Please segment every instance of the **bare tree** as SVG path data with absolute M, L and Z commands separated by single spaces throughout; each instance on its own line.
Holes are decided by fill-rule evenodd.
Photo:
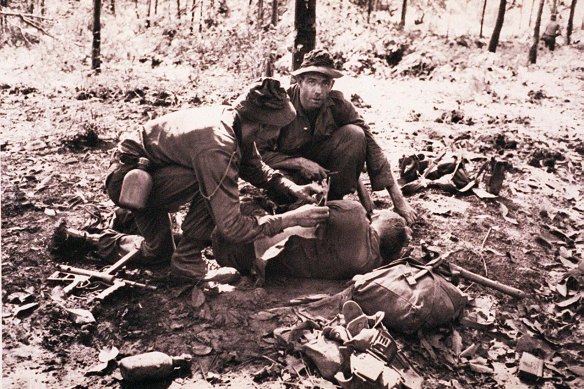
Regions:
M 499 40 L 501 30 L 503 26 L 506 8 L 506 0 L 500 0 L 499 8 L 496 22 L 489 44 L 488 51 L 495 53 L 496 51 Z
M 195 15 L 196 11 L 196 0 L 193 0 L 191 10 L 191 17 L 190 30 L 190 34 L 194 33 L 193 32 Z
M 402 5 L 401 19 L 400 20 L 399 27 L 403 29 L 405 26 L 406 15 L 407 5 L 407 0 L 403 0 Z
M 577 0 L 573 0 L 571 1 L 570 12 L 567 26 L 566 35 L 566 44 L 570 46 L 571 40 L 571 36 L 573 29 L 573 22 Z
M 101 32 L 100 13 L 101 9 L 101 0 L 94 0 L 93 28 L 93 34 L 92 57 L 92 69 L 99 73 L 101 70 L 100 47 L 101 40 L 100 36 Z
M 293 61 L 292 66 L 294 70 L 299 68 L 301 64 L 305 54 L 314 49 L 316 40 L 316 0 L 295 0 L 295 23 L 296 35 L 294 43 L 293 56 Z
M 278 0 L 272 0 L 272 5 L 271 24 L 274 26 L 276 26 L 278 22 Z
M 147 0 L 147 11 L 146 24 L 146 28 L 149 28 L 150 26 L 150 20 L 152 4 L 152 0 Z
M 487 0 L 484 0 L 483 5 L 481 17 L 480 28 L 479 38 L 483 38 L 483 32 L 484 18 L 487 4 Z
M 263 22 L 263 12 L 264 10 L 263 0 L 258 0 L 258 12 L 257 25 L 259 29 L 262 26 Z
M 539 44 L 540 34 L 541 16 L 543 11 L 545 0 L 540 0 L 539 6 L 535 23 L 533 41 L 532 45 L 529 51 L 529 62 L 535 65 L 537 58 L 537 53 Z

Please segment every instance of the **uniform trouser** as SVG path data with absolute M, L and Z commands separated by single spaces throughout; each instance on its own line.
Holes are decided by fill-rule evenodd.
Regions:
M 298 236 L 291 236 L 286 243 L 283 250 L 276 256 L 267 262 L 266 271 L 267 276 L 276 274 L 302 278 L 341 279 L 348 279 L 357 274 L 363 274 L 398 258 L 402 247 L 408 242 L 398 241 L 405 226 L 397 227 L 394 235 L 396 236 L 395 249 L 387 258 L 383 259 L 379 252 L 379 240 L 371 228 L 365 210 L 357 201 L 343 200 L 329 202 L 330 214 L 329 219 L 318 227 L 315 238 L 309 238 Z M 255 253 L 253 243 L 247 244 L 239 244 L 227 242 L 219 236 L 213 235 L 213 247 L 215 258 L 220 265 L 233 267 L 243 274 L 248 274 L 255 259 Z M 396 213 L 394 217 L 402 219 Z
M 366 140 L 364 132 L 362 128 L 356 125 L 349 124 L 336 129 L 331 136 L 319 141 L 315 142 L 307 148 L 304 151 L 300 156 L 316 162 L 327 170 L 334 173 L 331 177 L 328 199 L 333 200 L 342 199 L 346 194 L 353 193 L 356 189 L 358 180 L 364 166 L 366 158 Z M 299 184 L 305 184 L 309 182 L 297 173 L 284 170 L 283 173 L 295 182 Z M 269 194 L 278 200 L 290 202 L 296 200 L 291 198 L 285 199 L 280 198 L 274 194 Z
M 555 42 L 556 38 L 552 36 L 544 35 L 542 37 L 543 42 L 544 40 L 545 45 L 550 51 L 554 51 L 555 47 Z
M 166 166 L 152 171 L 153 185 L 146 207 L 142 210 L 131 210 L 140 234 L 144 238 L 140 243 L 142 261 L 148 263 L 171 262 L 171 268 L 188 271 L 192 276 L 203 276 L 207 270 L 206 264 L 201 255 L 201 251 L 210 240 L 215 225 L 206 203 L 200 193 L 193 170 L 178 166 Z M 106 186 L 109 197 L 118 205 L 119 198 L 124 175 L 134 166 L 114 163 L 106 181 Z M 190 202 L 190 206 L 186 216 L 181 226 L 183 237 L 176 248 L 173 238 L 169 213 L 177 211 L 180 206 Z M 110 251 L 125 246 L 119 242 L 122 236 L 117 236 L 118 242 L 109 243 Z M 108 238 L 117 238 L 110 234 Z M 108 244 L 99 245 L 104 247 Z

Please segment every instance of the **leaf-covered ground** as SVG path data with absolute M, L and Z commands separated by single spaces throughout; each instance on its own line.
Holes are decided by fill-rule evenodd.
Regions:
M 111 150 L 122 133 L 152 117 L 184 107 L 232 101 L 243 84 L 253 78 L 264 54 L 274 48 L 280 77 L 286 82 L 287 48 L 274 42 L 290 39 L 289 9 L 275 33 L 256 35 L 252 27 L 227 28 L 227 18 L 187 46 L 188 32 L 169 33 L 163 22 L 148 31 L 135 26 L 141 45 L 122 45 L 131 35 L 109 14 L 104 19 L 120 37 L 117 46 L 103 49 L 107 60 L 101 75 L 90 75 L 83 53 L 61 51 L 72 42 L 47 40 L 31 48 L 2 47 L 7 61 L 0 65 L 0 123 L 2 138 L 2 293 L 3 387 L 94 388 L 119 387 L 120 377 L 114 365 L 98 370 L 100 351 L 118 348 L 120 357 L 158 349 L 172 355 L 195 354 L 191 371 L 150 387 L 330 387 L 301 355 L 284 351 L 276 342 L 272 330 L 304 319 L 296 304 L 306 296 L 337 293 L 345 283 L 286 279 L 269 280 L 264 288 L 254 288 L 246 278 L 234 287 L 192 292 L 169 286 L 166 269 L 128 269 L 125 276 L 137 281 L 150 280 L 158 291 L 122 291 L 102 303 L 91 301 L 92 289 L 81 292 L 63 302 L 54 284 L 47 280 L 61 261 L 92 269 L 103 265 L 90 253 L 77 253 L 66 259 L 53 257 L 47 250 L 55 224 L 64 217 L 72 227 L 92 229 L 106 224 L 113 207 L 101 189 Z M 392 68 L 384 56 L 397 47 L 385 39 L 382 46 L 349 44 L 345 33 L 334 33 L 323 24 L 321 42 L 334 42 L 339 59 L 343 59 L 348 75 L 336 84 L 361 109 L 398 174 L 398 158 L 420 152 L 432 158 L 444 151 L 469 158 L 468 171 L 475 171 L 492 156 L 510 163 L 499 198 L 484 200 L 473 194 L 452 194 L 436 189 L 427 189 L 408 197 L 421 216 L 414 228 L 411 256 L 422 257 L 422 245 L 453 253 L 450 260 L 470 270 L 528 292 L 522 301 L 462 280 L 460 287 L 473 298 L 474 319 L 418 337 L 396 336 L 403 351 L 425 377 L 427 388 L 505 388 L 528 387 L 517 378 L 517 365 L 524 350 L 545 360 L 544 378 L 536 386 L 565 388 L 583 386 L 582 282 L 584 245 L 583 159 L 584 147 L 584 60 L 582 45 L 560 46 L 553 54 L 540 49 L 537 65 L 525 66 L 528 41 L 502 41 L 496 54 L 486 52 L 474 36 L 443 37 L 424 32 L 403 34 L 391 29 L 392 39 L 406 46 L 403 59 Z M 91 310 L 96 322 L 86 324 L 71 308 Z M 372 195 L 378 209 L 392 206 L 385 192 Z M 358 31 L 373 42 L 383 31 L 361 27 Z M 74 24 L 71 19 L 51 26 L 56 33 Z

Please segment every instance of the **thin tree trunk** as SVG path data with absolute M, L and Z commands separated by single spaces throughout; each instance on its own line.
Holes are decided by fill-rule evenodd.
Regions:
M 110 8 L 112 15 L 116 16 L 115 15 L 115 0 L 111 0 L 110 4 Z
M 138 20 L 140 19 L 140 17 L 138 7 L 138 0 L 134 0 L 135 8 L 136 15 Z
M 372 12 L 373 4 L 373 0 L 368 0 L 368 6 L 367 21 L 368 25 L 370 22 L 370 17 Z
M 533 9 L 535 1 L 536 0 L 532 0 L 530 10 L 530 14 L 529 18 L 528 27 L 531 27 L 531 23 L 532 19 Z
M 405 26 L 406 17 L 407 5 L 407 0 L 403 0 L 402 5 L 401 19 L 400 20 L 399 26 L 402 30 Z
M 193 0 L 191 10 L 191 17 L 190 30 L 190 34 L 194 33 L 193 32 L 194 26 L 194 22 L 196 10 L 196 0 Z
M 539 44 L 540 34 L 541 16 L 543 11 L 545 0 L 540 0 L 539 6 L 535 23 L 533 41 L 533 43 L 529 51 L 529 63 L 535 64 L 537 60 L 537 53 Z
M 146 24 L 146 28 L 149 28 L 151 24 L 150 18 L 151 16 L 152 0 L 147 0 L 147 13 Z
M 571 36 L 573 29 L 573 22 L 577 0 L 573 0 L 571 1 L 570 12 L 567 26 L 566 35 L 566 44 L 569 45 L 571 44 Z
M 203 14 L 203 10 L 204 0 L 201 0 L 200 5 L 200 13 L 199 28 L 198 30 L 200 34 L 202 31 Z
M 271 24 L 274 26 L 276 26 L 278 22 L 278 0 L 272 0 L 272 7 Z
M 181 16 L 180 1 L 181 0 L 176 0 L 177 2 L 177 16 L 179 20 Z
M 293 70 L 298 69 L 303 61 L 304 55 L 315 48 L 316 38 L 316 0 L 295 0 L 295 24 L 296 34 L 293 52 L 293 61 L 292 66 Z
M 490 52 L 496 52 L 499 40 L 501 30 L 503 26 L 506 8 L 506 0 L 500 0 L 499 9 L 497 18 L 495 26 L 489 43 L 488 50 Z
M 158 4 L 158 0 L 154 0 L 154 15 L 157 15 Z
M 44 16 L 45 14 L 45 0 L 41 0 L 41 5 L 40 3 L 41 9 L 41 15 Z
M 258 10 L 257 27 L 260 29 L 263 23 L 263 11 L 264 13 L 263 6 L 263 0 L 258 0 Z
M 484 0 L 481 17 L 480 28 L 480 32 L 479 37 L 482 38 L 483 38 L 483 32 L 484 18 L 487 4 L 487 0 Z
M 94 0 L 93 28 L 93 33 L 92 56 L 92 69 L 99 73 L 101 70 L 100 49 L 101 37 L 100 39 L 101 29 L 100 20 L 101 0 Z

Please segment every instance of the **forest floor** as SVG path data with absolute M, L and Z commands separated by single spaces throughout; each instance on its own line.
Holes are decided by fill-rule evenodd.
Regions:
M 545 360 L 544 377 L 534 386 L 549 388 L 584 387 L 584 327 L 582 323 L 582 284 L 584 268 L 584 175 L 584 58 L 582 45 L 560 47 L 553 53 L 540 49 L 537 65 L 524 66 L 525 47 L 503 42 L 496 54 L 434 36 L 425 43 L 438 53 L 449 53 L 449 58 L 423 79 L 396 74 L 389 79 L 362 73 L 340 79 L 336 86 L 352 99 L 370 124 L 398 176 L 398 157 L 421 152 L 432 158 L 444 151 L 470 159 L 467 169 L 472 173 L 492 156 L 510 163 L 499 197 L 485 200 L 473 194 L 452 194 L 436 189 L 423 190 L 407 198 L 421 216 L 413 227 L 412 256 L 421 257 L 423 243 L 452 253 L 450 260 L 472 271 L 527 292 L 522 301 L 465 281 L 459 285 L 473 300 L 468 312 L 480 312 L 477 320 L 428 333 L 421 338 L 395 334 L 403 352 L 424 377 L 426 388 L 513 388 L 530 387 L 517 376 L 519 358 L 525 350 Z M 120 386 L 121 377 L 114 363 L 99 367 L 100 359 L 118 349 L 120 357 L 158 349 L 171 355 L 195 354 L 191 371 L 141 387 L 168 388 L 234 387 L 238 388 L 331 387 L 300 354 L 288 352 L 278 346 L 272 330 L 301 320 L 293 306 L 320 294 L 332 295 L 344 289 L 346 283 L 317 280 L 268 279 L 264 288 L 255 288 L 246 277 L 232 288 L 220 287 L 191 292 L 167 284 L 167 269 L 129 269 L 125 276 L 157 286 L 157 291 L 122 290 L 100 304 L 90 298 L 95 290 L 82 290 L 63 301 L 58 285 L 47 280 L 63 259 L 52 256 L 47 249 L 56 223 L 64 217 L 72 228 L 104 227 L 114 207 L 101 189 L 110 153 L 121 133 L 152 117 L 184 107 L 213 102 L 228 102 L 236 95 L 237 74 L 209 70 L 198 75 L 199 83 L 193 89 L 145 71 L 148 64 L 136 64 L 133 82 L 114 83 L 108 75 L 88 76 L 78 83 L 38 82 L 23 76 L 30 71 L 15 63 L 1 65 L 0 100 L 2 175 L 2 388 L 107 388 Z M 91 253 L 64 260 L 68 264 L 95 269 L 104 265 Z M 387 193 L 373 193 L 376 208 L 392 207 Z M 179 65 L 162 64 L 157 74 L 179 72 Z M 72 308 L 90 310 L 95 321 L 89 319 Z

